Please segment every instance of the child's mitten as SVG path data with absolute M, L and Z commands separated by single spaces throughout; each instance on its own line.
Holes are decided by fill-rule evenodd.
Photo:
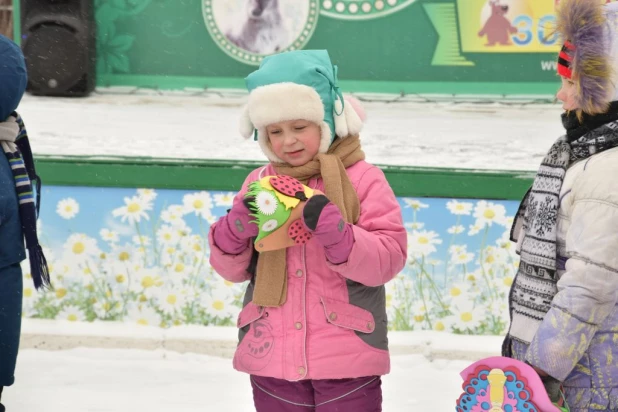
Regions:
M 239 254 L 245 250 L 250 244 L 249 239 L 254 238 L 258 235 L 258 228 L 250 214 L 246 199 L 245 202 L 237 202 L 228 212 L 228 214 L 220 218 L 215 227 L 213 237 L 217 246 L 226 253 L 231 254 Z
M 562 386 L 561 382 L 556 379 L 552 377 L 547 375 L 548 376 L 541 376 L 541 380 L 550 399 L 553 404 L 560 408 L 567 408 L 567 409 L 560 409 L 569 411 L 565 404 L 564 395 L 562 390 Z
M 340 264 L 346 262 L 351 252 L 354 241 L 353 229 L 351 224 L 345 222 L 341 213 L 337 206 L 331 202 L 325 195 L 313 195 L 307 202 L 304 207 L 302 220 L 307 229 L 324 247 L 326 256 L 329 261 L 334 264 Z

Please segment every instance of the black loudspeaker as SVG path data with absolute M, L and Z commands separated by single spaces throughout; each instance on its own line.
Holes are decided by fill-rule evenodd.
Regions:
M 96 48 L 93 0 L 21 0 L 21 44 L 27 66 L 29 81 L 27 91 L 35 95 L 56 96 L 85 96 L 94 90 L 96 79 Z

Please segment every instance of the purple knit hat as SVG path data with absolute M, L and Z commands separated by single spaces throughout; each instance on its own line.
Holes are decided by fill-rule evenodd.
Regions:
M 560 53 L 558 68 L 561 75 L 572 78 L 575 82 L 578 88 L 575 98 L 578 106 L 583 113 L 594 114 L 605 113 L 610 102 L 618 99 L 618 49 L 618 3 L 611 3 L 603 6 L 599 0 L 561 0 L 557 13 L 557 31 L 565 45 Z M 566 72 L 572 76 L 565 76 Z

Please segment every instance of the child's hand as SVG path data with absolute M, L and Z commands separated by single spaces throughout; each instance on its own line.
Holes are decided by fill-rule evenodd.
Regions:
M 249 245 L 248 239 L 257 237 L 259 231 L 257 225 L 251 221 L 254 219 L 249 215 L 250 211 L 247 206 L 247 202 L 238 202 L 229 210 L 227 215 L 222 217 L 217 224 L 213 236 L 216 244 L 220 249 L 229 254 L 237 254 L 242 253 Z
M 563 392 L 562 383 L 549 375 L 541 369 L 533 365 L 530 365 L 537 373 L 539 375 L 544 386 L 547 394 L 553 404 L 559 407 L 564 407 L 564 396 Z
M 307 202 L 304 207 L 302 220 L 307 230 L 313 234 L 313 237 L 324 246 L 326 255 L 329 261 L 334 264 L 340 264 L 346 262 L 352 249 L 354 243 L 354 239 L 352 225 L 345 222 L 341 213 L 337 206 L 331 202 L 325 195 L 313 195 Z
M 546 391 L 549 398 L 553 404 L 560 407 L 563 406 L 564 400 L 563 390 L 562 387 L 562 383 L 549 375 L 545 374 L 545 376 L 540 376 Z

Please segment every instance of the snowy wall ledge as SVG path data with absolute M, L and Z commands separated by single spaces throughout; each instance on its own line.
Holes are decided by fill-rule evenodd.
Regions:
M 232 160 L 157 158 L 152 157 L 76 156 L 38 155 L 35 160 L 37 171 L 43 181 L 44 186 L 51 185 L 81 187 L 151 188 L 156 189 L 229 191 L 237 191 L 248 174 L 256 168 L 262 166 L 264 162 Z M 497 170 L 379 165 L 397 196 L 456 198 L 473 198 L 503 200 L 519 200 L 530 186 L 535 173 L 531 171 Z
M 108 322 L 96 322 L 90 323 L 59 320 L 23 319 L 21 341 L 21 349 L 34 349 L 54 351 L 81 348 L 164 350 L 181 353 L 194 353 L 229 358 L 233 356 L 237 341 L 237 328 L 228 327 L 185 325 L 166 329 L 148 326 L 136 326 L 132 323 Z M 444 332 L 422 331 L 391 331 L 389 337 L 391 355 L 422 354 L 428 359 L 453 359 L 474 361 L 486 357 L 499 355 L 502 340 L 502 336 L 463 336 Z

